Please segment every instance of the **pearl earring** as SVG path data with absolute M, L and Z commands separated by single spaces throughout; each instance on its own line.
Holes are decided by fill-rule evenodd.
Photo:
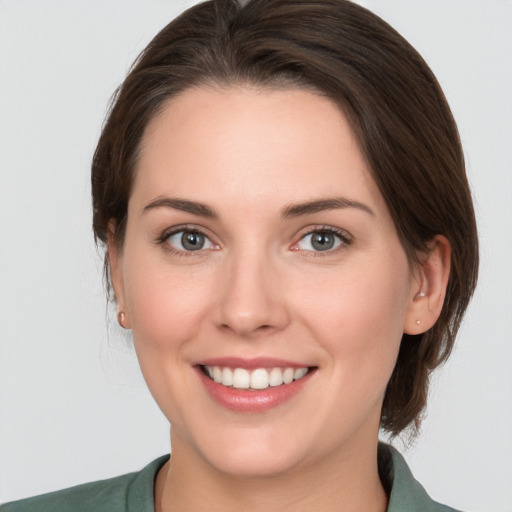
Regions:
M 124 324 L 126 315 L 125 314 L 123 311 L 119 311 L 117 317 L 119 325 L 123 328 L 126 328 Z
M 416 320 L 416 325 L 420 326 L 421 324 L 421 320 L 417 319 L 419 320 Z

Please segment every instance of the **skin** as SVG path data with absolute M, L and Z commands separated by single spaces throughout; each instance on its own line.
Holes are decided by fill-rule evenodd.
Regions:
M 344 115 L 331 100 L 306 90 L 257 90 L 246 87 L 192 89 L 169 101 L 163 111 L 147 126 L 130 201 L 124 246 L 118 249 L 110 237 L 109 250 L 113 282 L 119 309 L 126 313 L 124 326 L 131 329 L 141 368 L 153 396 L 171 424 L 172 460 L 158 474 L 155 490 L 156 510 L 266 510 L 340 510 L 384 511 L 388 503 L 377 473 L 377 444 L 380 412 L 387 382 L 393 370 L 403 332 L 419 333 L 432 326 L 440 312 L 449 271 L 449 243 L 437 236 L 418 268 L 411 269 L 384 201 L 369 172 Z M 318 368 L 298 394 L 280 406 L 261 413 L 242 413 L 228 410 L 209 397 L 194 364 L 209 357 L 275 357 Z M 289 206 L 328 198 L 346 198 L 358 205 L 283 216 Z M 204 249 L 186 252 L 179 242 L 181 236 L 167 237 L 170 229 L 185 225 L 208 236 Z M 203 203 L 216 212 L 215 218 L 160 204 L 163 197 Z M 308 234 L 325 228 L 338 230 L 335 248 L 325 251 L 315 250 Z

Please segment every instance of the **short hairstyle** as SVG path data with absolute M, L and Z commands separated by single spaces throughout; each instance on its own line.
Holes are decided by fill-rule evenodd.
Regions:
M 438 234 L 444 235 L 451 243 L 451 270 L 444 305 L 438 321 L 429 331 L 418 335 L 403 335 L 396 365 L 387 387 L 381 415 L 381 428 L 395 436 L 407 427 L 417 431 L 426 402 L 430 372 L 448 358 L 464 313 L 474 290 L 478 272 L 478 242 L 475 218 L 458 131 L 445 97 L 430 68 L 406 40 L 375 14 L 347 0 L 208 0 L 188 9 L 159 32 L 137 59 L 125 80 L 115 93 L 92 163 L 93 227 L 96 241 L 106 243 L 110 221 L 115 227 L 114 239 L 121 247 L 124 239 L 128 203 L 144 130 L 169 99 L 192 87 L 211 85 L 223 87 L 246 84 L 263 88 L 309 88 L 332 99 L 347 117 L 371 173 L 386 203 L 411 266 L 417 263 L 417 254 L 428 250 L 428 243 Z M 110 291 L 108 257 L 105 253 L 105 277 Z

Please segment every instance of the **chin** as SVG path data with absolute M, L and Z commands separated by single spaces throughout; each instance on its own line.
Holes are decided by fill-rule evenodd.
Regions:
M 298 467 L 305 456 L 302 443 L 296 441 L 301 437 L 285 434 L 281 431 L 276 433 L 275 429 L 270 429 L 246 426 L 241 428 L 221 429 L 217 432 L 210 430 L 204 438 L 198 436 L 193 444 L 193 452 L 213 470 L 229 476 L 245 479 L 274 477 L 288 472 L 292 469 Z
M 298 466 L 298 462 L 297 457 L 275 450 L 271 451 L 265 450 L 260 448 L 253 451 L 243 450 L 231 451 L 227 453 L 223 452 L 219 453 L 220 457 L 214 457 L 209 463 L 220 472 L 230 476 L 242 479 L 258 479 L 273 478 L 287 473 Z

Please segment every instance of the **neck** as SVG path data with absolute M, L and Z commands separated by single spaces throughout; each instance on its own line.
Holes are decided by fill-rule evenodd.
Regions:
M 376 439 L 374 446 L 354 449 L 350 453 L 334 454 L 322 460 L 321 464 L 302 465 L 282 474 L 253 478 L 221 473 L 211 466 L 185 446 L 174 442 L 171 460 L 159 473 L 155 488 L 155 500 L 156 512 L 182 512 L 190 510 L 200 510 L 204 512 L 230 511 L 259 512 L 309 512 L 316 509 L 325 512 L 361 512 L 386 512 L 387 498 L 378 475 Z

